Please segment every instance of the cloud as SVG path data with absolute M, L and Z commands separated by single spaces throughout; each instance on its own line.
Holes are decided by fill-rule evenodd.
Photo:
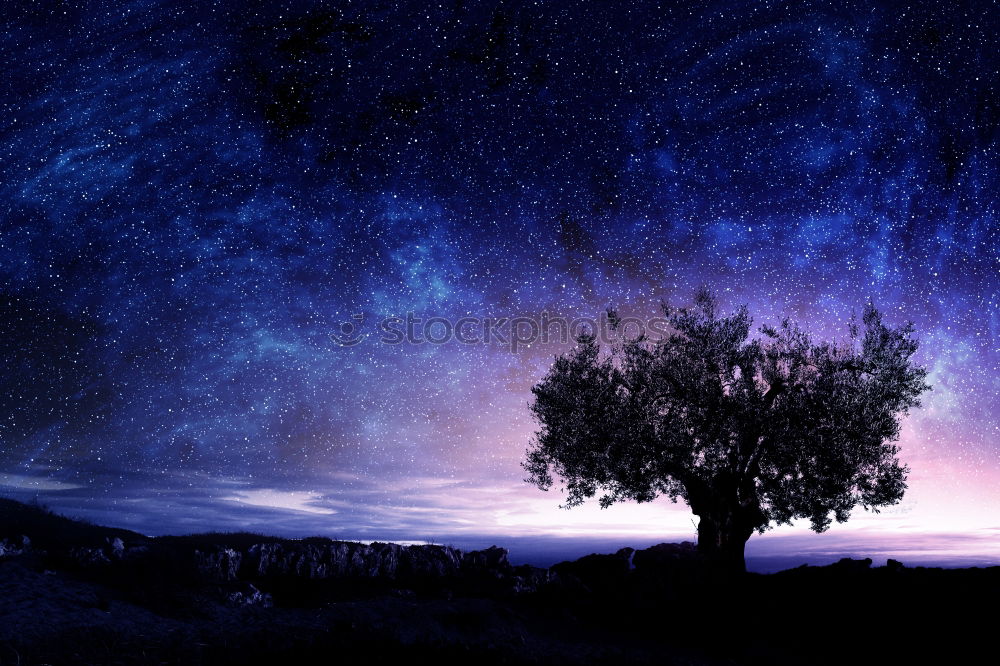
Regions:
M 323 496 L 317 493 L 305 491 L 282 491 L 274 489 L 257 489 L 237 492 L 234 496 L 220 498 L 224 501 L 236 502 L 255 506 L 324 515 L 331 515 L 337 513 L 335 510 L 316 504 L 323 501 Z
M 23 491 L 57 491 L 77 489 L 85 487 L 81 485 L 69 483 L 48 477 L 29 475 L 22 475 L 10 473 L 0 473 L 0 488 L 6 490 L 11 489 Z

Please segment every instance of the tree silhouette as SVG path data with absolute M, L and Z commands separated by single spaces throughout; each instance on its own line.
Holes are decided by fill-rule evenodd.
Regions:
M 925 370 L 911 361 L 917 347 L 912 324 L 891 329 L 872 304 L 865 307 L 860 324 L 852 317 L 847 338 L 839 342 L 813 342 L 808 334 L 786 319 L 779 327 L 761 327 L 761 336 L 751 336 L 752 321 L 745 306 L 729 317 L 718 316 L 716 299 L 703 288 L 692 308 L 663 308 L 671 330 L 661 339 L 636 338 L 616 341 L 603 354 L 594 336 L 580 336 L 574 349 L 556 359 L 546 377 L 533 388 L 532 410 L 540 426 L 524 464 L 530 481 L 546 491 L 561 476 L 568 495 L 567 506 L 574 506 L 599 493 L 602 508 L 622 500 L 650 501 L 660 495 L 684 500 L 698 517 L 698 549 L 715 567 L 745 571 L 744 547 L 752 532 L 806 517 L 818 533 L 828 528 L 833 518 L 843 523 L 857 504 L 874 511 L 903 497 L 907 468 L 897 460 L 900 420 L 928 388 Z M 615 312 L 608 311 L 613 331 L 621 323 Z

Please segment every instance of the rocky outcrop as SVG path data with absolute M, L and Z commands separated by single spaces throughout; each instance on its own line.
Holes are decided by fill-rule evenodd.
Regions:
M 123 559 L 126 553 L 126 549 L 124 543 L 121 538 L 116 537 L 108 539 L 108 545 L 107 549 L 111 558 L 114 559 Z
M 529 565 L 521 565 L 513 568 L 510 590 L 513 594 L 523 594 L 537 591 L 541 589 L 552 582 L 552 574 L 549 569 L 537 567 Z
M 231 548 L 221 548 L 213 552 L 203 552 L 196 549 L 194 553 L 195 565 L 200 574 L 209 579 L 221 582 L 236 581 L 239 577 L 240 566 L 243 560 L 243 554 Z
M 0 539 L 0 558 L 7 557 L 11 557 L 25 554 L 31 550 L 31 541 L 28 536 L 23 535 L 17 538 Z
M 445 545 L 412 545 L 334 541 L 326 538 L 284 539 L 248 533 L 218 533 L 152 538 L 137 533 L 92 526 L 14 504 L 6 533 L 0 533 L 0 559 L 30 553 L 40 566 L 91 573 L 100 582 L 119 581 L 126 587 L 147 585 L 158 589 L 160 596 L 174 590 L 210 590 L 234 606 L 267 606 L 267 593 L 273 594 L 279 605 L 294 603 L 323 604 L 325 600 L 415 595 L 449 599 L 458 596 L 501 598 L 547 590 L 557 594 L 565 592 L 587 596 L 618 595 L 629 588 L 675 587 L 677 581 L 697 578 L 697 555 L 694 543 L 662 544 L 638 551 L 626 547 L 611 555 L 592 555 L 551 567 L 511 566 L 507 550 L 496 546 L 467 552 Z M 37 543 L 22 534 L 37 534 L 20 530 L 22 525 L 42 531 Z M 40 530 L 54 520 L 49 530 Z M 13 520 L 23 513 L 28 518 Z
M 632 560 L 633 566 L 637 569 L 642 570 L 689 565 L 698 560 L 697 545 L 686 541 L 678 543 L 663 543 L 652 546 L 646 549 L 636 551 Z
M 122 539 L 117 537 L 106 537 L 103 544 L 99 546 L 79 546 L 70 548 L 68 554 L 70 562 L 82 568 L 90 568 L 106 566 L 112 563 L 140 556 L 149 551 L 146 545 L 126 546 Z
M 837 562 L 828 566 L 836 568 L 839 571 L 854 572 L 866 571 L 871 568 L 873 561 L 871 558 L 858 559 L 846 558 L 842 558 Z
M 906 567 L 900 562 L 894 559 L 888 559 L 884 568 L 889 571 L 896 572 L 903 571 Z
M 631 548 L 623 548 L 613 554 L 591 554 L 573 561 L 562 562 L 551 567 L 553 581 L 561 587 L 579 592 L 604 594 L 622 588 L 631 568 L 631 560 L 635 551 Z
M 440 545 L 423 545 L 403 546 L 398 544 L 343 542 L 320 539 L 266 541 L 247 546 L 241 550 L 223 545 L 213 548 L 199 547 L 193 551 L 193 562 L 199 578 L 205 582 L 228 583 L 239 581 L 253 581 L 266 586 L 293 581 L 343 581 L 403 590 L 414 585 L 423 589 L 450 587 L 494 593 L 523 593 L 535 590 L 549 580 L 548 570 L 525 566 L 515 568 L 509 563 L 508 550 L 494 546 L 483 550 L 465 552 L 452 547 Z
M 248 607 L 269 608 L 273 606 L 273 601 L 270 594 L 264 593 L 251 583 L 245 583 L 242 589 L 235 590 L 229 593 L 226 598 L 227 602 L 231 605 L 239 607 Z
M 388 543 L 363 544 L 348 542 L 331 542 L 326 544 L 283 542 L 257 544 L 248 548 L 242 575 L 263 577 L 290 576 L 316 579 L 339 578 L 381 578 L 392 580 L 402 577 L 439 577 L 454 576 L 460 569 L 462 552 L 445 546 L 404 546 Z
M 465 552 L 448 546 L 434 545 L 402 546 L 390 543 L 365 544 L 349 542 L 330 542 L 325 544 L 286 542 L 255 544 L 248 549 L 241 570 L 241 575 L 262 577 L 291 576 L 315 579 L 340 578 L 382 578 L 388 580 L 419 578 L 443 578 L 473 575 L 501 577 L 511 574 L 512 570 L 506 550 L 495 546 L 484 550 Z
M 84 568 L 94 568 L 111 564 L 111 558 L 108 556 L 103 548 L 95 547 L 75 547 L 70 549 L 69 554 L 70 560 L 75 564 Z

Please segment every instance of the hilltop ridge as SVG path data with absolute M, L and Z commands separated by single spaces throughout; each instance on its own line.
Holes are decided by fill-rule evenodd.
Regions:
M 870 559 L 846 559 L 825 567 L 805 566 L 776 573 L 721 578 L 703 566 L 690 542 L 586 556 L 545 568 L 511 564 L 503 547 L 464 551 L 447 546 L 344 542 L 325 538 L 287 539 L 250 533 L 220 533 L 154 537 L 65 518 L 40 507 L 0 499 L 0 664 L 139 663 L 218 664 L 325 663 L 333 653 L 341 658 L 400 658 L 422 663 L 585 664 L 598 663 L 777 664 L 900 663 L 984 648 L 992 620 L 976 612 L 976 600 L 1000 593 L 1000 567 L 957 570 L 910 568 L 896 561 L 874 568 Z M 847 640 L 831 640 L 831 632 L 848 632 Z

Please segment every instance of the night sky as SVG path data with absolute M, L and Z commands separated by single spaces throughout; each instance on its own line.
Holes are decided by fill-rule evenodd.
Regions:
M 791 316 L 820 337 L 844 336 L 849 316 L 871 298 L 893 324 L 914 321 L 933 390 L 903 425 L 902 457 L 912 470 L 905 502 L 876 516 L 864 514 L 820 537 L 794 526 L 750 541 L 803 548 L 871 548 L 889 542 L 926 556 L 1000 554 L 1000 226 L 995 195 L 1000 189 L 1000 16 L 995 3 L 603 2 L 5 2 L 2 11 L 0 98 L 0 496 L 38 498 L 62 512 L 153 534 L 229 528 L 359 538 L 489 541 L 550 537 L 607 538 L 619 545 L 694 537 L 688 508 L 668 503 L 560 510 L 562 496 L 527 485 L 520 464 L 535 427 L 528 411 L 530 392 L 564 344 L 384 344 L 377 328 L 385 317 L 596 317 L 610 305 L 637 315 L 656 315 L 659 301 L 688 304 L 701 284 L 716 291 L 726 311 L 746 302 L 758 325 Z M 345 331 L 363 340 L 339 345 Z

